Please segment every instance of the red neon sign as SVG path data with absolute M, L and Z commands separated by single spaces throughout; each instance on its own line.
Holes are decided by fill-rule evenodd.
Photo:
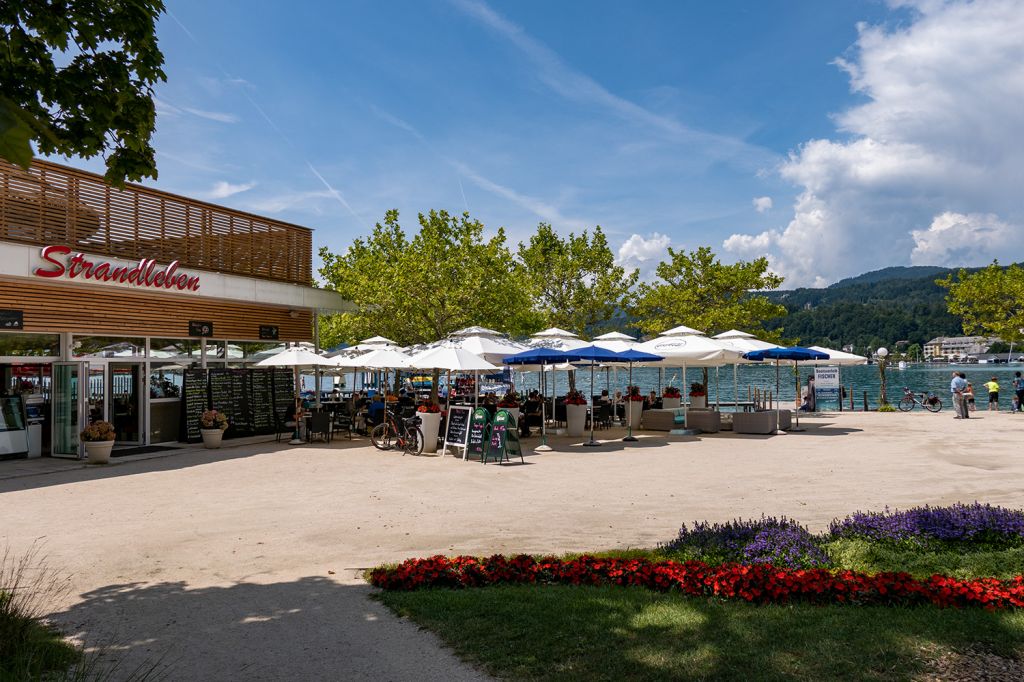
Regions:
M 199 276 L 177 272 L 179 261 L 173 261 L 163 269 L 159 269 L 155 260 L 143 258 L 135 266 L 117 265 L 106 261 L 92 262 L 81 252 L 67 257 L 73 251 L 70 247 L 62 245 L 48 245 L 41 250 L 41 257 L 49 266 L 38 267 L 33 270 L 35 277 L 54 278 L 65 276 L 69 279 L 81 278 L 107 282 L 115 282 L 150 288 L 185 291 L 198 291 L 200 284 Z

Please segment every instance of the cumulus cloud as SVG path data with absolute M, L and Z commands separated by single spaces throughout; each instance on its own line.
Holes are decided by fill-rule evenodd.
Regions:
M 767 196 L 763 196 L 761 197 L 757 197 L 752 200 L 752 204 L 758 213 L 763 213 L 769 210 L 773 207 L 773 202 L 771 197 Z
M 218 181 L 213 186 L 205 195 L 211 199 L 223 199 L 249 190 L 256 186 L 257 183 L 253 182 L 235 184 L 224 181 Z
M 1024 95 L 1024 7 L 1020 0 L 900 3 L 912 8 L 912 19 L 893 28 L 861 25 L 854 51 L 835 63 L 850 79 L 851 89 L 867 101 L 836 115 L 837 140 L 809 140 L 790 155 L 777 171 L 800 189 L 789 224 L 754 235 L 732 235 L 723 247 L 737 256 L 768 255 L 775 269 L 787 277 L 787 286 L 811 285 L 891 265 L 933 262 L 952 265 L 983 262 L 995 257 L 1010 261 L 1024 256 L 1024 204 L 1019 199 L 1020 168 L 1024 167 L 1024 118 L 1018 114 Z
M 643 279 L 649 279 L 653 277 L 655 268 L 667 255 L 667 250 L 671 243 L 670 237 L 660 233 L 654 233 L 648 237 L 633 233 L 618 249 L 617 263 L 628 269 L 639 269 Z
M 985 264 L 1009 245 L 1010 240 L 1019 238 L 1021 231 L 1020 226 L 1012 226 L 992 214 L 965 214 L 946 212 L 935 217 L 927 230 L 916 230 L 911 233 L 915 245 L 910 257 L 913 264 L 929 264 L 955 266 L 963 265 L 968 266 Z

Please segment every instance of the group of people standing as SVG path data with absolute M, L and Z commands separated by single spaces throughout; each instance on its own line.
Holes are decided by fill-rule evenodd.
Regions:
M 957 419 L 969 419 L 969 413 L 975 411 L 975 398 L 973 386 L 967 379 L 965 372 L 953 371 L 950 388 Z M 1017 370 L 1012 381 L 1013 395 L 1011 399 L 1011 411 L 1016 412 L 1024 411 L 1024 379 L 1021 372 Z M 984 385 L 988 395 L 988 411 L 998 411 L 1000 386 L 997 377 L 993 376 Z

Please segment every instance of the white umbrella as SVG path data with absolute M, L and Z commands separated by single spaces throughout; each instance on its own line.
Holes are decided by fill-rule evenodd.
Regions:
M 661 333 L 661 336 L 700 335 L 701 336 L 706 335 L 702 331 L 694 329 L 684 325 L 681 325 Z
M 375 336 L 363 340 L 354 346 L 344 350 L 349 351 L 367 351 L 385 348 L 399 349 L 401 348 L 396 342 L 381 336 Z
M 526 342 L 532 348 L 544 348 L 561 351 L 567 351 L 585 347 L 591 345 L 586 340 L 580 339 L 578 335 L 563 329 L 552 327 L 532 335 Z M 556 365 L 545 365 L 540 371 L 552 371 L 552 398 L 554 402 L 556 387 L 556 379 L 555 370 L 562 369 L 569 371 L 576 371 L 569 362 Z
M 405 368 L 409 366 L 409 356 L 391 348 L 383 348 L 356 355 L 335 358 L 333 364 L 338 367 L 346 368 L 387 369 Z
M 747 352 L 779 347 L 779 345 L 757 339 L 753 334 L 733 329 L 713 337 L 716 340 L 722 343 L 732 350 L 742 354 Z M 738 407 L 738 384 L 737 367 L 739 363 L 751 363 L 740 356 L 733 361 L 734 373 L 734 407 Z
M 474 375 L 481 370 L 498 370 L 499 368 L 473 353 L 461 348 L 446 345 L 427 350 L 411 358 L 409 362 L 410 366 L 421 369 L 436 369 L 448 371 L 449 385 L 445 403 L 450 402 L 451 389 L 450 384 L 450 371 L 473 371 Z M 476 404 L 478 391 L 474 391 L 474 404 Z
M 635 348 L 639 343 L 635 338 L 620 332 L 610 332 L 594 338 L 593 345 L 602 348 L 616 352 L 621 352 Z M 610 381 L 610 374 L 614 369 L 617 375 L 617 367 L 606 367 L 606 382 Z M 606 383 L 606 387 L 610 392 L 610 384 Z
M 811 361 L 804 364 L 819 365 L 860 365 L 867 364 L 867 359 L 868 358 L 843 351 L 817 346 L 809 346 L 812 349 L 829 355 L 829 360 L 823 360 Z
M 301 390 L 299 376 L 299 367 L 334 366 L 333 361 L 302 348 L 293 346 L 285 349 L 256 363 L 256 366 L 284 366 L 294 368 L 294 374 L 296 386 L 296 403 L 298 403 L 298 394 Z M 302 444 L 299 435 L 298 419 L 290 444 Z

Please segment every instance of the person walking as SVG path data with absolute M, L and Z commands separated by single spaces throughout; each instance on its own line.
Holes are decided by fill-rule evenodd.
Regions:
M 967 383 L 965 379 L 961 377 L 960 372 L 954 371 L 952 377 L 950 384 L 950 390 L 954 406 L 956 419 L 964 419 L 969 418 L 966 407 L 966 401 L 963 394 L 966 390 Z
M 968 412 L 974 412 L 976 409 L 976 403 L 973 385 L 968 380 L 964 395 Z
M 1012 386 L 1017 398 L 1017 411 L 1024 411 L 1024 378 L 1022 375 L 1021 371 L 1016 371 L 1013 379 Z
M 987 391 L 988 391 L 988 411 L 998 411 L 999 390 L 1000 388 L 996 377 L 994 375 L 989 382 L 984 383 Z

